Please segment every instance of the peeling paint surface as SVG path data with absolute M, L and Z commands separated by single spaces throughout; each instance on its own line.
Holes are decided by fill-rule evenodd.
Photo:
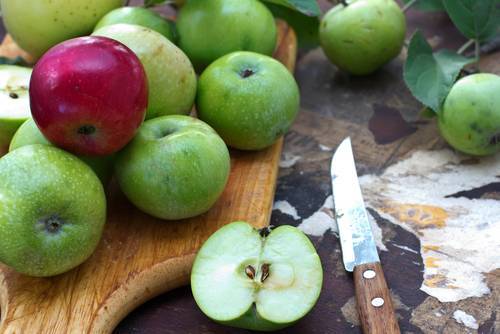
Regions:
M 483 274 L 500 267 L 500 204 L 499 200 L 484 198 L 470 199 L 457 194 L 498 181 L 500 176 L 500 155 L 481 159 L 478 163 L 473 164 L 465 163 L 468 158 L 447 150 L 438 151 L 417 151 L 409 158 L 389 167 L 382 175 L 364 175 L 360 180 L 366 204 L 387 220 L 404 228 L 413 233 L 421 240 L 421 252 L 425 264 L 424 281 L 420 289 L 443 302 L 452 302 L 471 297 L 477 297 L 490 293 Z
M 300 229 L 305 233 L 309 235 L 316 236 L 321 236 L 329 230 L 334 233 L 338 233 L 337 225 L 334 218 L 333 203 L 333 196 L 330 195 L 326 198 L 324 203 L 319 210 L 315 212 L 309 217 L 303 220 L 298 227 Z
M 472 329 L 476 329 L 480 328 L 475 318 L 471 315 L 461 310 L 457 310 L 453 313 L 453 317 L 458 323 L 462 324 L 467 327 Z
M 299 220 L 301 218 L 298 214 L 296 208 L 291 205 L 288 201 L 284 200 L 279 200 L 281 201 L 276 201 L 273 206 L 273 210 L 277 210 L 284 214 L 286 214 L 290 216 L 295 220 Z
M 298 227 L 300 229 L 306 234 L 314 236 L 323 236 L 328 230 L 338 235 L 338 227 L 334 217 L 334 209 L 333 196 L 329 195 L 326 199 L 321 208 L 309 217 L 303 220 Z M 373 236 L 378 249 L 384 251 L 388 251 L 382 240 L 382 231 L 377 224 L 375 219 L 368 213 Z
M 331 147 L 326 145 L 320 144 L 319 143 L 319 147 L 321 151 L 325 151 L 326 152 L 331 151 L 334 149 Z
M 282 168 L 289 168 L 295 165 L 301 158 L 300 156 L 295 155 L 287 153 L 284 153 L 279 163 L 279 167 Z

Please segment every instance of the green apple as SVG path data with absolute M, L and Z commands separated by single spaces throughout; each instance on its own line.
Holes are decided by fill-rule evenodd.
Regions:
M 34 120 L 30 118 L 21 125 L 15 134 L 10 144 L 9 151 L 12 151 L 21 147 L 35 144 L 50 145 L 54 145 L 46 139 L 38 128 Z M 111 178 L 113 171 L 114 155 L 108 156 L 92 157 L 82 156 L 78 156 L 81 160 L 91 167 L 104 185 L 108 183 Z
M 177 22 L 177 28 L 179 35 L 179 44 L 181 48 L 189 57 L 197 70 L 201 70 L 218 58 L 234 51 L 251 51 L 271 55 L 275 48 L 277 37 L 276 25 L 272 14 L 267 7 L 257 0 L 209 0 L 189 0 L 180 10 Z
M 200 75 L 197 99 L 197 110 L 199 118 L 211 125 L 221 136 L 229 146 L 244 150 L 259 150 L 271 145 L 288 130 L 294 120 L 299 109 L 299 90 L 294 78 L 284 65 L 270 57 L 250 52 L 234 52 L 215 61 Z
M 65 40 L 75 37 L 89 34 L 101 17 L 113 9 L 123 5 L 123 0 L 26 0 L 22 1 L 16 0 L 0 0 L 0 5 L 4 22 L 7 29 L 19 46 L 37 59 L 51 47 Z
M 356 75 L 365 75 L 370 74 L 395 57 L 399 54 L 403 45 L 406 31 L 406 24 L 405 17 L 397 3 L 393 0 L 353 0 L 348 2 L 347 6 L 340 4 L 334 7 L 325 15 L 320 24 L 319 36 L 321 45 L 325 53 L 332 63 L 341 69 Z
M 484 155 L 493 154 L 500 151 L 500 76 L 492 74 L 481 73 L 467 76 L 456 82 L 452 88 L 444 103 L 442 111 L 438 115 L 438 121 L 440 132 L 450 145 L 460 151 L 473 155 Z
M 161 117 L 146 121 L 139 130 L 136 136 L 126 148 L 119 153 L 115 167 L 116 175 L 121 188 L 124 193 L 134 205 L 143 211 L 158 218 L 172 220 L 188 218 L 204 213 L 213 205 L 222 193 L 228 180 L 230 165 L 229 151 L 223 141 L 212 128 L 203 122 L 189 116 L 179 115 Z
M 259 232 L 246 222 L 234 222 L 219 229 L 204 243 L 197 255 L 191 273 L 191 286 L 193 295 L 199 307 L 208 317 L 222 324 L 253 330 L 271 331 L 289 326 L 305 316 L 314 306 L 321 292 L 323 275 L 320 259 L 313 245 L 303 232 L 293 226 L 280 226 L 268 234 Z
M 88 166 L 72 155 L 60 149 L 45 145 L 26 146 L 9 153 L 0 159 L 0 224 L 0 261 L 21 273 L 33 276 L 52 276 L 68 271 L 85 261 L 94 251 L 101 237 L 106 217 L 106 201 L 103 188 L 99 180 Z
M 11 65 L 0 65 L 0 156 L 6 153 L 11 139 L 15 132 L 24 121 L 30 117 L 29 96 L 28 90 L 31 73 L 31 69 L 23 67 Z
M 117 24 L 104 27 L 95 31 L 93 35 L 103 36 L 114 39 L 128 46 L 140 59 L 145 69 L 148 78 L 149 90 L 149 103 L 145 119 L 150 119 L 160 116 L 178 114 L 188 114 L 192 108 L 196 93 L 196 76 L 193 67 L 186 55 L 176 46 L 161 34 L 148 28 L 135 25 L 123 24 Z
M 120 23 L 133 24 L 146 27 L 158 32 L 167 38 L 171 41 L 175 41 L 174 27 L 173 22 L 171 22 L 161 16 L 157 12 L 141 7 L 122 7 L 113 10 L 101 18 L 94 29 L 95 31 L 105 26 L 107 26 Z

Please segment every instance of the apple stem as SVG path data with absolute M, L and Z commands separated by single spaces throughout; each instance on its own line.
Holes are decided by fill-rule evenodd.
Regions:
M 474 44 L 475 40 L 474 39 L 470 39 L 458 49 L 457 54 L 461 55 L 462 54 L 473 44 Z
M 265 227 L 259 230 L 259 235 L 260 233 L 261 237 L 267 237 L 270 233 L 273 228 L 273 226 L 268 226 L 270 227 Z
M 262 283 L 268 278 L 269 274 L 269 270 L 270 264 L 264 263 L 261 267 L 262 276 L 261 277 L 261 281 Z
M 402 9 L 403 12 L 405 12 L 415 4 L 418 0 L 410 0 Z
M 245 272 L 248 278 L 252 279 L 252 281 L 255 277 L 255 268 L 253 266 L 249 265 L 245 267 Z
M 480 58 L 480 45 L 479 40 L 474 40 L 475 44 L 475 56 L 476 62 L 479 62 Z

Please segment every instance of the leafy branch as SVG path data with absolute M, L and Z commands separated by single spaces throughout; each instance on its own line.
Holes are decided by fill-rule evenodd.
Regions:
M 422 34 L 417 31 L 412 37 L 408 47 L 408 54 L 404 69 L 404 81 L 416 99 L 435 112 L 439 114 L 443 102 L 457 79 L 464 66 L 479 61 L 481 43 L 487 41 L 499 33 L 500 21 L 500 0 L 406 0 L 406 8 L 414 5 L 420 8 L 437 9 L 441 6 L 447 13 L 456 27 L 469 40 L 455 52 L 444 50 L 434 52 Z M 474 58 L 468 58 L 461 55 L 474 45 Z

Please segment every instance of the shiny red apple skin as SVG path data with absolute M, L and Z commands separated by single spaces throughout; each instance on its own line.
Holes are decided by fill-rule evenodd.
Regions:
M 144 119 L 148 101 L 148 91 L 146 75 L 143 66 L 135 54 L 123 44 L 109 38 L 92 36 L 72 39 L 58 44 L 43 55 L 34 68 L 30 83 L 30 104 L 33 117 L 37 125 L 46 138 L 56 145 L 76 154 L 93 156 L 111 154 L 121 149 L 132 139 Z

